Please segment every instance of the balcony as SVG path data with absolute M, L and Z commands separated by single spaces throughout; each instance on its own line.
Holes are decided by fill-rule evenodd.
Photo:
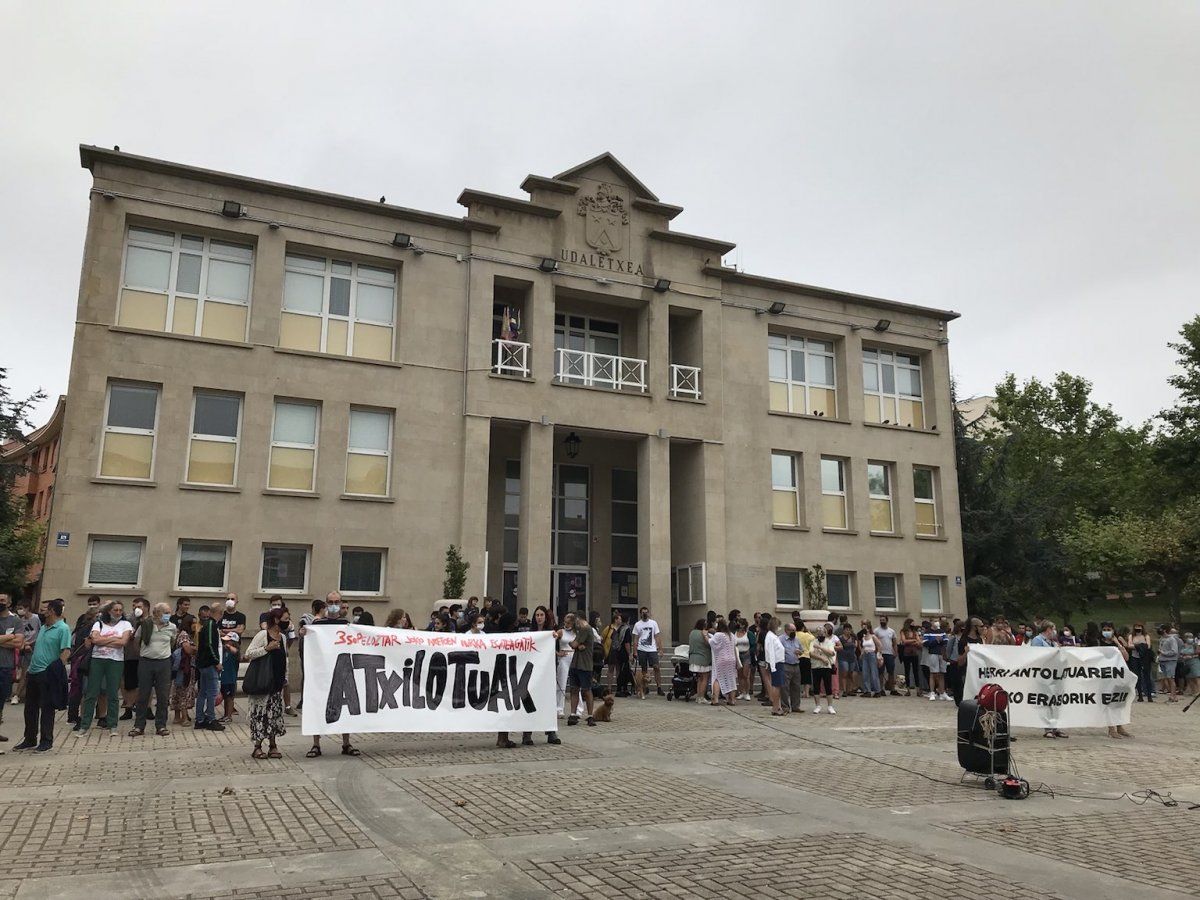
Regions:
M 636 359 L 558 347 L 555 358 L 555 380 L 560 383 L 641 393 L 646 393 L 646 360 Z
M 530 377 L 529 362 L 529 354 L 530 344 L 519 341 L 496 339 L 493 341 L 492 372 L 499 375 L 508 375 L 526 378 Z
M 699 367 L 671 364 L 670 369 L 670 396 L 678 398 L 685 398 L 697 400 L 701 399 L 700 378 L 701 371 Z

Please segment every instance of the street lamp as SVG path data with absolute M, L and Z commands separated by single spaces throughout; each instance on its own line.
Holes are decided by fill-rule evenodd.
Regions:
M 568 458 L 575 459 L 578 455 L 581 443 L 581 439 L 573 430 L 564 440 L 565 451 Z

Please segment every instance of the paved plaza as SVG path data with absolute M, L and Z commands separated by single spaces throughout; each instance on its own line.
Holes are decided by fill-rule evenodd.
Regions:
M 1003 801 L 975 781 L 959 784 L 952 704 L 915 698 L 844 699 L 836 715 L 773 717 L 758 703 L 741 703 L 736 711 L 655 699 L 618 701 L 611 724 L 562 728 L 563 745 L 496 750 L 491 735 L 365 735 L 356 739 L 362 758 L 341 757 L 331 740 L 322 759 L 308 760 L 297 722 L 281 743 L 284 759 L 252 761 L 245 723 L 217 733 L 175 729 L 168 738 L 113 736 L 98 728 L 84 738 L 69 735 L 63 722 L 54 753 L 0 755 L 0 832 L 5 865 L 0 875 L 0 896 L 24 898 L 76 897 L 311 898 L 334 900 L 399 897 L 956 898 L 1127 898 L 1200 895 L 1195 873 L 1200 797 L 1200 707 L 1183 716 L 1180 705 L 1136 704 L 1132 740 L 1114 741 L 1097 730 L 1075 731 L 1068 740 L 1044 740 L 1037 731 L 1020 731 L 1014 757 L 1023 775 L 1060 793 Z M 1113 796 L 1146 788 L 1174 792 L 1178 807 L 1065 796 Z M 3 731 L 15 745 L 22 710 L 9 706 Z

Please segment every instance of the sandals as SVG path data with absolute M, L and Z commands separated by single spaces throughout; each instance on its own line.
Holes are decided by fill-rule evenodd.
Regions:
M 260 760 L 267 758 L 267 755 L 260 747 L 256 747 L 251 754 L 253 759 Z
M 312 746 L 306 754 L 306 758 L 314 758 L 322 756 L 322 752 L 319 746 Z
M 144 735 L 144 729 L 133 728 L 129 733 L 128 736 L 133 737 L 139 737 Z
M 267 758 L 272 759 L 282 759 L 282 753 L 277 749 L 272 749 L 267 752 Z
M 500 749 L 511 749 L 516 747 L 518 745 L 510 739 L 506 740 L 497 742 L 496 747 Z
M 156 730 L 156 736 L 166 736 L 170 734 L 170 732 L 166 727 L 160 728 Z
M 356 757 L 361 755 L 361 751 L 354 747 L 349 745 L 344 745 L 341 749 L 342 756 L 343 755 Z

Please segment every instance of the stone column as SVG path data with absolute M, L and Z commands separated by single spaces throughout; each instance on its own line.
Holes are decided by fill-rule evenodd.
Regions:
M 521 439 L 521 484 L 518 552 L 518 606 L 527 606 L 532 611 L 539 603 L 550 607 L 551 538 L 553 491 L 553 464 L 554 426 L 531 423 L 523 428 Z
M 464 595 L 484 595 L 487 587 L 486 574 L 487 524 L 491 419 L 481 416 L 469 415 L 463 418 L 462 474 L 460 489 L 460 515 L 459 544 L 464 560 L 470 564 Z
M 672 625 L 671 576 L 670 461 L 669 440 L 651 435 L 640 440 L 638 447 L 638 461 L 639 605 L 647 606 L 662 630 L 664 647 L 670 644 Z
M 731 608 L 727 592 L 726 557 L 725 480 L 724 445 L 706 443 L 700 448 L 703 455 L 703 497 L 704 521 L 707 607 L 724 614 Z

